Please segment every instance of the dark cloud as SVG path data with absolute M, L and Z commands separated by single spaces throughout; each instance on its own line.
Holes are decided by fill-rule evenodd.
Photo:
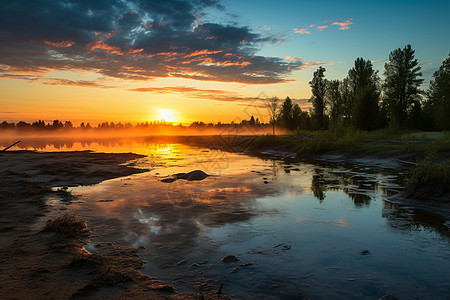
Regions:
M 213 23 L 201 23 L 201 17 L 206 8 L 224 9 L 218 0 L 197 0 L 193 1 L 177 0 L 95 0 L 68 0 L 64 1 L 44 0 L 16 0 L 14 1 L 0 1 L 0 76 L 29 79 L 54 70 L 79 70 L 92 71 L 114 78 L 138 80 L 149 80 L 161 77 L 178 77 L 205 80 L 262 84 L 284 82 L 291 71 L 300 67 L 302 63 L 298 61 L 286 61 L 279 58 L 256 56 L 256 51 L 266 43 L 278 42 L 280 38 L 253 33 L 248 27 Z

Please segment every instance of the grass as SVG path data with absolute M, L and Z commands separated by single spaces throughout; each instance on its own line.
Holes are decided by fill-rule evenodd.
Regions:
M 65 214 L 55 219 L 51 219 L 47 221 L 43 231 L 55 232 L 60 235 L 67 236 L 76 236 L 84 234 L 88 232 L 88 229 L 86 223 L 83 219 L 67 214 Z
M 350 128 L 340 127 L 324 131 L 298 131 L 295 137 L 289 136 L 261 136 L 256 138 L 252 146 L 255 148 L 260 148 L 283 145 L 299 153 L 311 153 L 318 154 L 330 151 L 341 151 L 349 153 L 363 153 L 376 155 L 385 154 L 392 154 L 413 153 L 425 156 L 429 152 L 441 152 L 450 151 L 450 132 L 431 133 L 423 132 L 400 131 L 388 128 L 371 132 L 355 130 Z
M 410 170 L 409 181 L 409 185 L 416 187 L 422 187 L 443 189 L 450 190 L 450 163 L 448 162 L 443 165 L 438 165 L 434 163 L 432 157 L 427 157 L 424 161 L 418 164 Z

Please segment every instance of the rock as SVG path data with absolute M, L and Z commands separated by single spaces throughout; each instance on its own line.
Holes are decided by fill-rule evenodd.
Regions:
M 389 294 L 387 294 L 383 296 L 378 299 L 379 300 L 397 300 L 399 299 Z
M 168 183 L 169 183 L 173 182 L 177 180 L 176 178 L 164 178 L 166 179 L 162 179 L 161 182 Z
M 237 273 L 239 270 L 240 269 L 236 267 L 232 269 L 231 273 Z
M 189 267 L 196 268 L 200 267 L 198 263 L 194 263 Z
M 195 170 L 188 173 L 179 178 L 184 179 L 191 181 L 194 180 L 202 180 L 211 175 L 209 175 L 204 172 L 200 170 Z
M 264 184 L 268 184 L 269 182 L 268 181 L 264 181 Z
M 261 179 L 266 180 L 267 180 L 267 177 L 264 177 Z
M 291 245 L 284 245 L 282 249 L 283 250 L 291 250 Z
M 254 265 L 253 264 L 253 262 L 246 262 L 248 263 L 240 264 L 240 266 L 245 267 Z
M 359 253 L 362 255 L 368 255 L 372 253 L 368 250 L 364 250 Z
M 178 173 L 174 174 L 167 178 L 161 180 L 161 182 L 170 183 L 175 181 L 179 179 L 184 179 L 189 181 L 193 181 L 202 180 L 210 176 L 211 176 L 200 170 L 196 170 L 186 173 Z
M 220 260 L 224 263 L 230 263 L 239 261 L 239 258 L 238 258 L 233 255 L 229 255 L 225 257 Z

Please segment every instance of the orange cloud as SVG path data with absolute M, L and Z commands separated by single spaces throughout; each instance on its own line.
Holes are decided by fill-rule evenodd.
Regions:
M 329 27 L 330 26 L 325 25 L 321 25 L 323 26 L 318 26 L 319 31 L 323 31 L 325 29 Z
M 259 26 L 261 27 L 257 27 L 257 29 L 268 30 L 272 29 L 271 28 L 270 26 Z
M 350 25 L 353 24 L 352 19 L 351 17 L 350 19 L 345 21 L 346 22 L 335 22 L 331 24 L 334 25 L 340 26 L 339 30 L 346 30 L 350 29 Z
M 94 81 L 78 80 L 61 79 L 57 78 L 49 78 L 41 84 L 48 85 L 65 85 L 70 86 L 85 87 L 106 88 L 116 88 L 116 86 L 109 86 L 101 84 L 98 83 Z
M 185 58 L 196 56 L 203 55 L 215 54 L 220 53 L 223 51 L 221 50 L 211 50 L 203 49 L 205 50 L 196 51 L 192 53 L 185 56 Z
M 285 59 L 293 61 L 301 61 L 301 59 L 296 57 L 285 56 Z
M 296 28 L 294 28 L 295 33 L 304 34 L 310 34 L 312 33 L 305 28 L 300 29 Z
M 72 41 L 67 41 L 53 42 L 45 40 L 44 43 L 51 46 L 59 48 L 65 48 L 70 47 L 76 43 Z

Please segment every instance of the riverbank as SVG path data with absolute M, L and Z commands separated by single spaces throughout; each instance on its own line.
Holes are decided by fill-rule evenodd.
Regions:
M 95 232 L 95 228 L 87 228 L 84 221 L 60 211 L 51 211 L 46 201 L 50 198 L 69 204 L 78 200 L 65 190 L 71 186 L 96 184 L 102 181 L 148 171 L 129 166 L 129 162 L 145 156 L 130 153 L 118 154 L 96 153 L 87 151 L 73 152 L 41 153 L 26 151 L 13 151 L 0 153 L 0 216 L 0 229 L 2 240 L 0 247 L 0 299 L 53 299 L 92 298 L 101 297 L 126 299 L 135 298 L 181 299 L 188 296 L 177 294 L 172 287 L 138 272 L 144 262 L 138 255 L 142 247 L 130 248 L 117 245 L 113 242 L 98 244 L 93 254 L 85 250 L 84 246 Z

